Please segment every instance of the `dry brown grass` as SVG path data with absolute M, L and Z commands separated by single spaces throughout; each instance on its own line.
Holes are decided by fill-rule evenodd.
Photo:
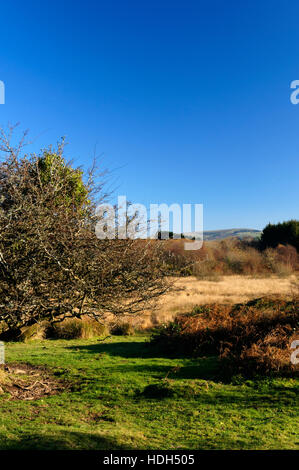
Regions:
M 194 276 L 182 277 L 168 277 L 172 290 L 160 298 L 155 309 L 147 310 L 141 316 L 123 317 L 122 322 L 130 327 L 139 330 L 150 328 L 159 324 L 171 321 L 180 313 L 189 313 L 195 306 L 210 304 L 229 305 L 246 302 L 261 297 L 275 295 L 286 296 L 294 294 L 299 288 L 299 279 L 298 275 L 293 274 L 289 276 L 283 277 L 275 275 L 264 277 L 257 277 L 241 275 L 230 275 L 201 280 Z M 50 334 L 49 328 L 42 324 L 27 328 L 19 339 L 25 341 L 33 339 L 42 339 L 47 337 L 72 338 L 78 337 L 87 338 L 101 336 L 107 332 L 99 323 L 84 318 L 83 320 L 67 320 L 55 326 L 55 334 Z M 114 318 L 107 316 L 107 329 L 112 329 L 116 326 Z
M 190 313 L 177 316 L 175 321 L 161 326 L 152 337 L 152 344 L 158 345 L 169 353 L 179 353 L 188 354 L 192 356 L 217 355 L 225 361 L 221 364 L 230 372 L 239 371 L 248 375 L 259 373 L 283 373 L 298 372 L 298 368 L 290 360 L 290 346 L 293 340 L 298 339 L 299 297 L 280 298 L 275 296 L 257 299 L 246 303 L 234 305 L 211 304 L 197 307 Z
M 178 315 L 174 321 L 160 327 L 154 332 L 151 342 L 171 354 L 183 353 L 193 356 L 217 355 L 222 359 L 221 368 L 231 373 L 240 372 L 246 375 L 276 373 L 282 374 L 297 373 L 299 369 L 290 361 L 290 348 L 292 341 L 298 339 L 299 297 L 280 298 L 275 296 L 252 300 L 246 303 L 231 305 L 212 304 L 199 306 L 188 314 Z
M 1 385 L 6 384 L 10 384 L 10 381 L 8 376 L 3 368 L 1 366 L 0 371 L 0 394 L 4 392 L 3 391 L 1 387 Z
M 177 314 L 189 312 L 197 305 L 212 304 L 233 304 L 246 302 L 255 298 L 278 294 L 282 296 L 292 295 L 298 288 L 298 277 L 294 274 L 283 278 L 275 276 L 257 278 L 241 275 L 236 275 L 224 276 L 217 281 L 199 280 L 195 277 L 171 278 L 170 283 L 175 285 L 175 289 L 162 297 L 159 301 L 157 309 L 153 312 L 148 311 L 141 317 L 132 320 L 135 326 L 142 328 L 149 328 L 157 324 L 173 320 Z
M 168 240 L 164 241 L 164 262 L 170 275 L 182 276 L 193 275 L 200 279 L 206 279 L 221 275 L 232 275 L 237 274 L 260 276 L 268 277 L 273 274 L 281 276 L 287 276 L 299 271 L 299 256 L 295 248 L 290 245 L 278 245 L 275 249 L 269 248 L 263 251 L 258 246 L 258 242 L 251 242 L 251 243 L 233 238 L 229 238 L 221 241 L 205 242 L 200 250 L 190 251 L 184 250 L 185 240 Z

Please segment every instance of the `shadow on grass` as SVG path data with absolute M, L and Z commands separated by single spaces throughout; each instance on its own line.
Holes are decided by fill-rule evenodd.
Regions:
M 97 355 L 106 354 L 112 357 L 119 357 L 124 360 L 119 363 L 111 365 L 114 373 L 135 373 L 149 375 L 160 380 L 167 376 L 170 379 L 192 379 L 211 380 L 215 382 L 226 384 L 232 384 L 232 379 L 238 372 L 226 367 L 225 363 L 220 361 L 216 356 L 212 356 L 193 358 L 178 352 L 175 354 L 167 354 L 163 351 L 147 342 L 139 342 L 121 341 L 123 342 L 93 344 L 70 346 L 66 346 L 67 349 L 71 349 L 75 351 L 82 351 L 90 354 Z M 170 365 L 158 363 L 158 359 L 185 360 L 187 365 L 184 364 L 176 369 Z M 130 359 L 155 359 L 155 362 L 147 361 L 139 363 L 130 363 Z M 242 379 L 243 384 L 246 379 L 245 375 Z
M 40 450 L 49 451 L 58 450 L 62 451 L 73 450 L 81 450 L 85 451 L 98 450 L 114 451 L 119 450 L 125 451 L 140 450 L 138 447 L 122 446 L 109 439 L 97 437 L 91 434 L 75 432 L 63 433 L 63 437 L 47 435 L 42 436 L 36 435 L 31 436 L 18 440 L 8 440 L 4 445 L 0 436 L 0 451 L 7 451 L 22 450 L 27 451 Z M 237 449 L 256 449 L 261 447 L 261 440 L 257 437 L 247 438 L 249 437 L 239 437 L 235 439 L 229 437 L 223 432 L 218 436 L 214 436 L 213 439 L 198 437 L 196 444 L 190 440 L 190 449 L 202 450 Z M 182 447 L 178 445 L 177 450 L 186 450 L 185 446 Z M 80 458 L 80 454 L 78 457 L 78 463 L 81 463 Z
M 113 357 L 120 357 L 126 359 L 135 359 L 133 358 L 148 359 L 152 358 L 155 359 L 185 359 L 191 361 L 198 361 L 211 359 L 215 362 L 215 356 L 201 357 L 193 357 L 178 351 L 174 353 L 168 353 L 154 345 L 152 345 L 148 342 L 125 342 L 108 343 L 90 344 L 84 345 L 66 346 L 67 349 L 71 349 L 77 351 L 82 351 L 93 354 L 107 354 Z
M 31 434 L 26 437 L 14 440 L 0 437 L 0 450 L 131 450 L 133 447 L 121 445 L 109 438 L 100 436 L 90 433 L 64 431 L 54 435 L 33 435 Z
M 160 381 L 156 383 L 148 385 L 142 390 L 136 391 L 136 400 L 139 402 L 144 400 L 148 400 L 152 403 L 156 403 L 161 400 L 169 400 L 169 404 L 165 403 L 165 407 L 170 406 L 172 400 L 181 399 L 185 402 L 190 400 L 198 406 L 213 406 L 222 410 L 226 407 L 236 407 L 239 409 L 247 409 L 251 408 L 256 410 L 269 409 L 275 409 L 281 411 L 289 410 L 293 411 L 296 408 L 298 401 L 295 393 L 290 394 L 288 391 L 277 393 L 269 391 L 266 393 L 259 393 L 258 391 L 246 390 L 223 390 L 217 389 L 208 385 L 193 383 L 185 383 L 181 384 L 177 383 Z
M 217 359 L 213 358 L 204 359 L 198 360 L 196 364 L 183 366 L 178 369 L 167 365 L 156 365 L 150 364 L 138 365 L 140 364 L 132 365 L 121 365 L 113 366 L 113 372 L 120 373 L 134 373 L 143 374 L 148 377 L 149 375 L 153 378 L 162 379 L 168 378 L 169 379 L 179 379 L 177 380 L 186 379 L 195 379 L 219 381 L 221 379 Z
M 124 360 L 128 359 L 128 363 L 113 365 L 113 372 L 118 373 L 143 373 L 148 376 L 149 374 L 157 378 L 165 378 L 165 376 L 174 379 L 195 379 L 220 380 L 219 369 L 219 364 L 216 357 L 192 358 L 177 354 L 176 356 L 172 355 L 170 356 L 163 354 L 147 343 L 125 342 L 120 342 L 116 343 L 94 344 L 89 345 L 67 346 L 68 349 L 84 351 L 91 354 L 97 355 L 106 354 L 110 356 L 122 357 Z M 129 359 L 138 359 L 184 359 L 190 363 L 177 368 L 170 365 L 147 362 L 136 364 L 129 363 Z
M 85 345 L 67 346 L 68 349 L 78 350 L 82 350 L 92 354 L 109 354 L 110 356 L 114 356 L 126 358 L 144 358 L 165 357 L 158 353 L 149 343 L 139 342 L 127 342 L 123 342 L 109 343 L 104 343 Z

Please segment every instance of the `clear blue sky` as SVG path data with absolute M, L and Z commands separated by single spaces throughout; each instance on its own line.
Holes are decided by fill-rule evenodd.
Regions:
M 290 104 L 290 82 L 299 78 L 299 4 L 294 1 L 259 0 L 129 1 L 54 0 L 43 1 L 1 2 L 0 55 L 1 59 L 0 78 L 6 84 L 6 104 L 0 106 L 0 124 L 20 121 L 22 127 L 29 128 L 34 140 L 34 150 L 55 142 L 64 134 L 68 139 L 67 156 L 75 159 L 76 163 L 88 166 L 96 143 L 98 153 L 103 153 L 105 167 L 116 169 L 117 191 L 137 203 L 204 203 L 204 229 L 240 227 L 261 228 L 269 222 L 298 218 L 299 105 Z

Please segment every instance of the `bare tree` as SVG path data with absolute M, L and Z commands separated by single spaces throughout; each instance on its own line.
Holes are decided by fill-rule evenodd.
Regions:
M 80 317 L 87 315 L 102 322 L 108 313 L 116 316 L 138 314 L 168 289 L 160 256 L 161 247 L 158 242 L 132 239 L 98 240 L 94 230 L 97 219 L 95 212 L 96 205 L 105 198 L 103 181 L 96 185 L 95 171 L 91 171 L 85 181 L 83 171 L 66 162 L 63 156 L 63 143 L 35 154 L 24 155 L 24 139 L 14 147 L 11 143 L 12 130 L 8 134 L 0 130 L 0 150 L 3 156 L 0 166 L 0 320 L 4 337 L 11 332 L 45 319 L 55 323 L 69 317 Z

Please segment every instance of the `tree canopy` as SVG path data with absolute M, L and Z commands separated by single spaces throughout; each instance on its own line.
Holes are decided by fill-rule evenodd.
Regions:
M 133 315 L 139 313 L 167 290 L 160 255 L 161 246 L 144 240 L 129 239 L 99 240 L 94 231 L 97 222 L 96 209 L 97 202 L 105 199 L 104 182 L 94 183 L 96 179 L 93 170 L 87 174 L 65 161 L 63 144 L 40 151 L 40 155 L 24 155 L 22 145 L 13 147 L 6 135 L 2 132 L 0 142 L 3 157 L 0 166 L 0 325 L 5 334 L 44 320 L 55 322 L 68 317 L 80 317 L 87 315 L 102 322 L 107 315 Z
M 270 247 L 274 248 L 280 244 L 288 244 L 294 246 L 299 252 L 299 221 L 295 220 L 291 220 L 276 224 L 268 224 L 264 229 L 261 236 L 261 242 L 262 248 Z

